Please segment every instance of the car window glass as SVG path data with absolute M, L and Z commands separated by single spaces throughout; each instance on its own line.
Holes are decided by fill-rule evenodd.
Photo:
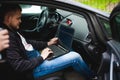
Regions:
M 120 12 L 116 17 L 116 19 L 115 17 L 117 27 L 119 31 L 117 32 L 120 32 Z
M 119 14 L 115 16 L 115 23 L 117 34 L 120 41 L 120 12 Z
M 109 38 L 110 36 L 111 38 L 112 34 L 110 26 L 109 21 L 105 20 L 106 19 L 99 18 L 102 24 L 104 29 L 106 30 L 104 31 Z

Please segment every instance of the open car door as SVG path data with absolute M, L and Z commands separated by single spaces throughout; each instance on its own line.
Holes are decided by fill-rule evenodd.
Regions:
M 110 54 L 110 66 L 109 69 L 110 67 L 109 76 L 108 78 L 110 78 L 106 80 L 120 80 L 120 2 L 113 10 L 110 16 L 110 24 L 112 32 L 112 39 L 107 42 L 108 53 Z

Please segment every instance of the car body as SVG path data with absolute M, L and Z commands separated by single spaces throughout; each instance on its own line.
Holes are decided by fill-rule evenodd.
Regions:
M 96 74 L 96 80 L 112 80 L 110 76 L 113 75 L 111 71 L 112 68 L 111 67 L 112 64 L 111 59 L 113 55 L 116 57 L 117 64 L 119 64 L 119 61 L 120 53 L 116 54 L 114 51 L 113 47 L 111 47 L 112 33 L 109 22 L 109 18 L 110 14 L 108 13 L 102 12 L 80 3 L 75 2 L 71 0 L 35 0 L 31 1 L 27 0 L 3 0 L 5 1 L 0 1 L 0 4 L 5 3 L 5 4 L 10 3 L 17 3 L 21 5 L 23 11 L 22 12 L 22 22 L 20 26 L 21 33 L 28 39 L 40 40 L 47 41 L 54 37 L 56 34 L 58 27 L 63 24 L 67 25 L 67 27 L 71 27 L 74 28 L 75 32 L 72 45 L 72 49 L 77 52 L 83 57 L 84 61 L 88 64 L 92 71 L 94 71 Z M 120 74 L 117 72 L 119 71 L 114 71 L 115 80 L 119 80 L 120 78 L 117 76 L 120 76 Z M 68 70 L 66 71 L 70 73 L 71 70 Z M 58 74 L 52 74 L 56 76 Z M 64 74 L 67 75 L 67 74 L 68 73 Z M 47 78 L 49 77 L 44 77 Z

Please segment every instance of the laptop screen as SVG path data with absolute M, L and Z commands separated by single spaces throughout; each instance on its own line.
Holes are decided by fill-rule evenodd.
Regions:
M 71 49 L 72 41 L 73 41 L 74 29 L 70 27 L 63 25 L 61 25 L 58 30 L 58 32 L 57 36 L 59 39 L 59 44 L 66 49 L 69 50 Z

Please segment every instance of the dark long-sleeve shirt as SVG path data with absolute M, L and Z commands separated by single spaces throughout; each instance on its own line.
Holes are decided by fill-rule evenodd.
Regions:
M 9 37 L 10 41 L 10 46 L 7 50 L 6 48 L 5 54 L 6 52 L 6 58 L 8 63 L 12 69 L 16 72 L 20 73 L 24 73 L 24 74 L 28 72 L 31 72 L 32 74 L 32 71 L 35 67 L 39 65 L 44 61 L 42 57 L 40 56 L 35 58 L 29 59 L 27 58 L 26 51 L 23 45 L 19 35 L 17 33 L 14 29 L 11 29 L 4 25 L 2 25 L 4 29 L 5 28 L 8 29 L 10 38 Z M 33 44 L 31 45 L 35 48 L 33 49 L 39 49 L 39 50 L 44 48 L 47 47 L 47 42 L 40 41 L 28 40 L 27 42 L 31 44 Z

